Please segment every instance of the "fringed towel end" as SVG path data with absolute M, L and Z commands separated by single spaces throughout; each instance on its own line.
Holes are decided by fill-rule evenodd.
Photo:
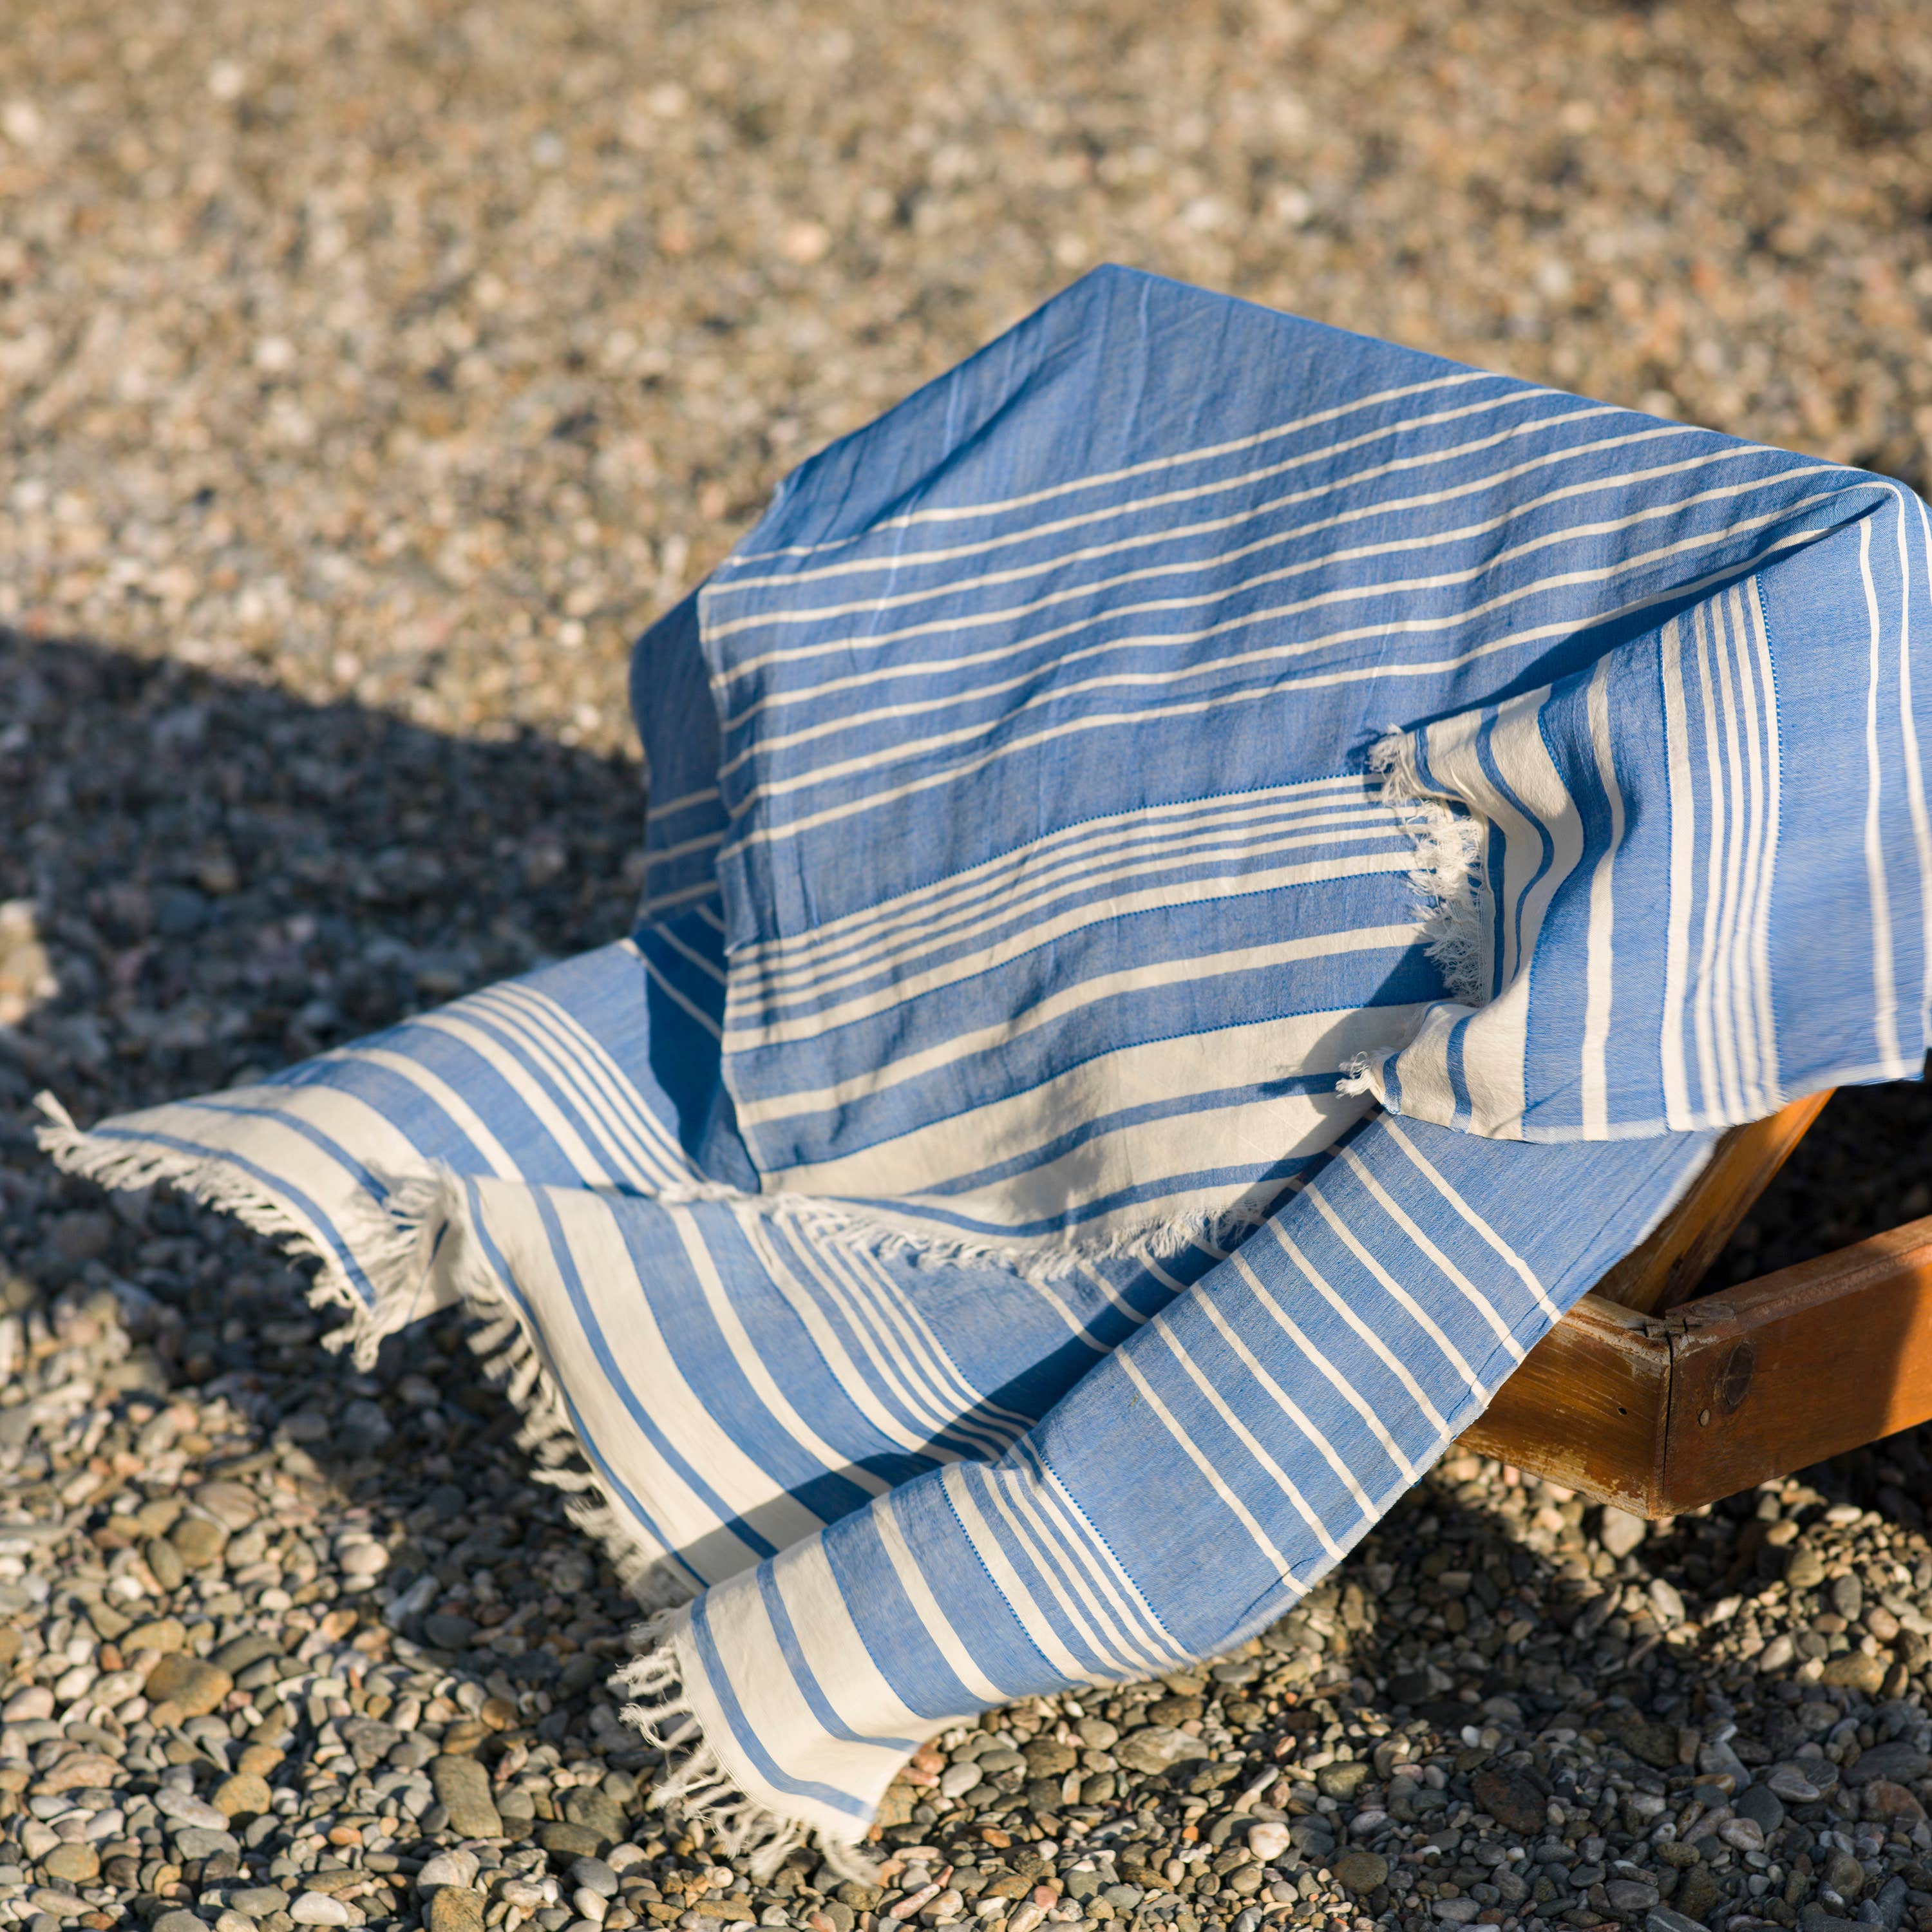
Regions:
M 1338 1094 L 1346 1096 L 1369 1096 L 1386 1101 L 1378 1076 L 1385 1054 L 1366 1052 L 1355 1055 L 1346 1065 L 1335 1089 Z
M 1485 1004 L 1490 994 L 1480 903 L 1484 886 L 1484 836 L 1481 823 L 1449 796 L 1426 788 L 1418 770 L 1415 734 L 1391 730 L 1369 753 L 1369 770 L 1383 777 L 1382 800 L 1394 812 L 1415 847 L 1416 862 L 1408 876 L 1423 912 L 1428 954 L 1442 969 L 1451 999 L 1472 1007 Z M 1367 1087 L 1344 1084 L 1339 1091 L 1363 1092 Z
M 652 1796 L 652 1805 L 701 1823 L 730 1856 L 744 1859 L 755 1878 L 769 1879 L 792 1850 L 811 1843 L 840 1877 L 874 1882 L 875 1870 L 856 1844 L 771 1810 L 746 1793 L 722 1760 L 687 1690 L 677 1640 L 687 1621 L 687 1612 L 670 1610 L 654 1616 L 634 1634 L 640 1654 L 610 1681 L 632 1695 L 621 1714 L 665 1760 L 665 1768 Z
M 682 1603 L 694 1594 L 698 1583 L 658 1546 L 640 1537 L 632 1520 L 614 1506 L 602 1483 L 584 1462 L 570 1412 L 542 1345 L 476 1234 L 467 1187 L 454 1172 L 442 1169 L 392 1184 L 389 1207 L 398 1232 L 408 1240 L 443 1302 L 458 1303 L 474 1324 L 468 1338 L 488 1379 L 502 1389 L 523 1420 L 516 1443 L 533 1458 L 533 1478 L 573 1495 L 566 1513 L 606 1553 L 624 1587 L 648 1610 Z
M 45 1119 L 35 1131 L 38 1144 L 60 1169 L 117 1191 L 141 1190 L 164 1182 L 197 1202 L 227 1214 L 320 1264 L 309 1288 L 311 1306 L 341 1310 L 348 1319 L 324 1338 L 325 1346 L 351 1349 L 358 1368 L 372 1366 L 382 1339 L 438 1305 L 428 1294 L 428 1257 L 416 1230 L 398 1222 L 372 1202 L 356 1216 L 356 1226 L 340 1230 L 355 1255 L 361 1286 L 345 1266 L 342 1255 L 288 1199 L 258 1180 L 243 1165 L 220 1154 L 170 1146 L 155 1136 L 138 1132 L 82 1130 L 56 1096 L 44 1091 L 34 1102 Z

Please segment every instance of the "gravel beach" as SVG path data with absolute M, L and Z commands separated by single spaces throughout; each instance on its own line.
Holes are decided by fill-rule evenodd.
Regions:
M 1646 1526 L 1479 1460 L 1451 1456 L 1297 1614 L 1241 1654 L 1156 1684 L 1004 1709 L 926 1749 L 890 1796 L 874 1883 L 844 1880 L 806 1853 L 758 1880 L 649 1806 L 656 1756 L 621 1724 L 604 1679 L 628 1652 L 629 1603 L 517 1444 L 518 1420 L 446 1318 L 393 1340 L 366 1376 L 323 1348 L 298 1268 L 166 1192 L 116 1198 L 55 1175 L 32 1148 L 31 1095 L 50 1086 L 80 1118 L 236 1081 L 622 930 L 636 892 L 640 793 L 622 690 L 628 639 L 724 553 L 798 459 L 950 364 L 1096 261 L 1118 260 L 1562 386 L 1927 482 L 1932 433 L 1932 36 L 1918 0 L 1643 5 L 663 5 L 21 0 L 0 20 L 0 1924 L 284 1932 L 293 1924 L 875 1932 L 934 1924 L 1012 1932 L 1635 1926 L 1654 1932 L 1862 1923 L 1932 1932 L 1932 1435 L 1919 1431 L 1675 1522 Z M 1735 1281 L 1932 1210 L 1932 1104 L 1902 1087 L 1840 1096 L 1718 1264 Z

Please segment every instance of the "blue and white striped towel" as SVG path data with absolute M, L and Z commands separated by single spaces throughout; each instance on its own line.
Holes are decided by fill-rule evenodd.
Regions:
M 646 904 L 632 939 L 469 998 L 258 1085 L 46 1136 L 63 1164 L 120 1185 L 167 1177 L 308 1246 L 358 1347 L 458 1296 L 481 1312 L 544 1459 L 648 1600 L 673 1605 L 626 1678 L 676 1763 L 662 1790 L 750 1846 L 858 1841 L 904 1756 L 944 1726 L 1006 1699 L 1154 1672 L 1236 1644 L 1305 1593 L 1472 1417 L 1549 1325 L 1658 1219 L 1702 1163 L 1716 1130 L 1825 1084 L 1914 1075 L 1925 1053 L 1932 862 L 1918 736 L 1932 700 L 1932 527 L 1918 500 L 1890 481 L 1463 368 L 1138 274 L 1095 273 L 960 368 L 803 466 L 714 578 L 640 642 L 632 688 L 651 781 Z

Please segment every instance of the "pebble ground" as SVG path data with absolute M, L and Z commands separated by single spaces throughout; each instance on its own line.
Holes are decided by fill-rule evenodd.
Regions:
M 250 1238 L 164 1195 L 112 1200 L 51 1174 L 30 1145 L 28 1098 L 51 1084 L 80 1115 L 226 1083 L 621 930 L 634 889 L 638 791 L 621 695 L 628 638 L 729 546 L 784 471 L 1103 259 L 1124 260 L 1485 364 L 1928 480 L 1932 48 L 1916 0 L 1444 4 L 660 4 L 652 0 L 19 1 L 0 24 L 0 1924 L 282 1932 L 292 1924 L 884 1932 L 934 1923 L 1005 1932 L 1423 1927 L 1932 1927 L 1932 1443 L 1914 1433 L 1675 1522 L 1646 1526 L 1472 1457 L 1448 1460 L 1298 1615 L 1243 1654 L 1162 1683 L 1012 1708 L 934 1742 L 892 1792 L 869 1886 L 798 1857 L 760 1882 L 648 1806 L 655 1760 L 618 1722 L 603 1680 L 626 1649 L 627 1603 L 514 1446 L 515 1423 L 447 1322 L 399 1340 L 366 1377 L 322 1350 L 297 1274 Z M 1840 1098 L 1719 1265 L 1736 1280 L 1932 1209 L 1932 1108 L 1904 1088 Z

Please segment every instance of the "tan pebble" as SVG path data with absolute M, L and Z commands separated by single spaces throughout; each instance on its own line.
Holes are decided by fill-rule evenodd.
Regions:
M 184 1517 L 170 1533 L 167 1540 L 188 1570 L 209 1568 L 218 1564 L 229 1539 L 229 1532 L 224 1525 L 211 1516 L 194 1515 Z
M 518 1714 L 514 1705 L 502 1698 L 492 1697 L 484 1701 L 478 1714 L 481 1722 L 491 1732 L 499 1732 L 515 1727 Z
M 257 1774 L 239 1771 L 217 1784 L 210 1794 L 210 1802 L 229 1818 L 258 1816 L 270 1810 L 272 1803 L 272 1792 L 266 1780 Z
M 154 1704 L 176 1706 L 188 1716 L 205 1716 L 214 1710 L 233 1689 L 231 1674 L 202 1659 L 176 1652 L 163 1656 L 148 1674 L 144 1685 L 145 1693 Z M 157 1712 L 150 1714 L 158 1730 L 163 1722 Z
M 236 1760 L 236 1769 L 238 1773 L 262 1778 L 282 1761 L 284 1754 L 272 1744 L 262 1743 L 246 1744 Z
M 74 1790 L 110 1786 L 120 1774 L 122 1768 L 118 1761 L 102 1754 L 83 1750 L 73 1754 L 57 1763 L 36 1787 L 37 1791 L 51 1795 Z
M 430 1894 L 423 1910 L 423 1923 L 426 1932 L 481 1932 L 484 1921 L 484 1900 L 480 1894 L 468 1888 L 446 1885 Z
M 118 1642 L 124 1657 L 131 1659 L 142 1650 L 166 1653 L 182 1651 L 187 1645 L 185 1628 L 178 1618 L 166 1618 L 136 1624 L 122 1634 Z
M 64 1843 L 56 1846 L 42 1859 L 42 1868 L 51 1876 L 74 1884 L 91 1884 L 99 1875 L 100 1862 L 96 1847 L 86 1843 Z
M 238 1532 L 256 1520 L 260 1512 L 260 1504 L 254 1492 L 245 1484 L 234 1481 L 218 1480 L 200 1484 L 194 1492 L 194 1502 L 231 1532 Z

